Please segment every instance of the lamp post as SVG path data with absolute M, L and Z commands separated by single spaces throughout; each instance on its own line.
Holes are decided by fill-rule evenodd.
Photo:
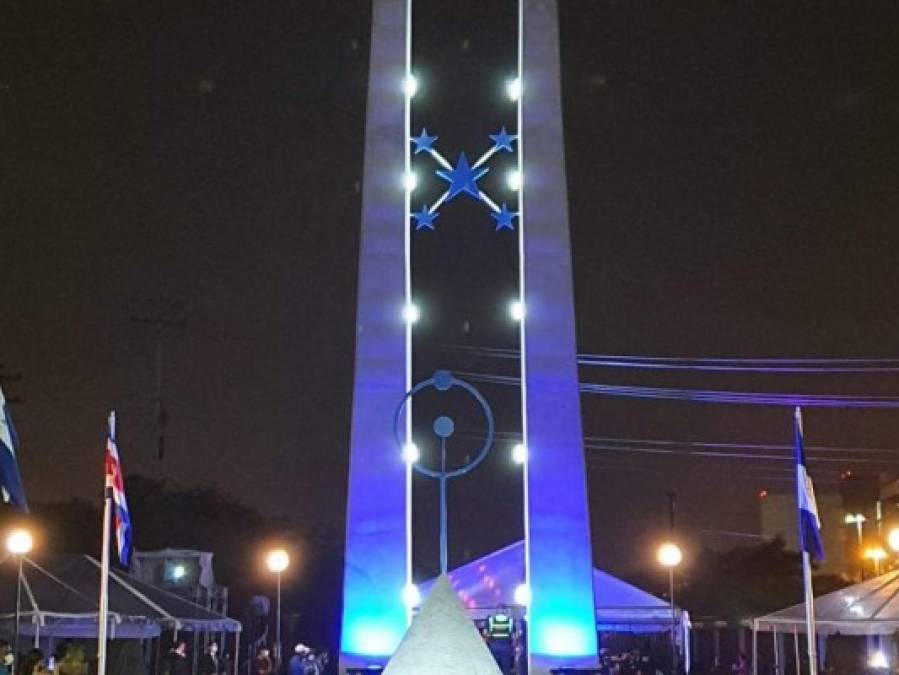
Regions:
M 16 528 L 8 533 L 6 540 L 6 547 L 9 553 L 14 556 L 17 562 L 17 574 L 13 652 L 16 665 L 18 665 L 20 622 L 21 616 L 22 558 L 33 549 L 33 538 L 29 531 L 23 528 Z
M 657 560 L 660 565 L 667 568 L 669 573 L 669 592 L 671 615 L 671 633 L 670 637 L 671 647 L 671 652 L 672 674 L 675 675 L 678 671 L 677 644 L 677 623 L 674 590 L 674 574 L 675 568 L 683 561 L 683 555 L 681 550 L 674 542 L 666 542 L 660 546 L 657 552 Z
M 281 643 L 281 575 L 287 568 L 289 564 L 289 556 L 287 552 L 282 549 L 274 549 L 267 554 L 266 561 L 266 565 L 269 570 L 276 574 L 277 585 L 276 604 L 276 634 L 274 650 L 276 669 L 280 669 L 282 648 Z
M 874 546 L 865 550 L 864 555 L 866 559 L 872 560 L 874 568 L 875 575 L 879 577 L 881 569 L 880 566 L 882 560 L 886 559 L 887 555 L 886 551 L 881 546 Z
M 857 538 L 857 550 L 859 555 L 863 557 L 863 523 L 867 520 L 863 513 L 848 513 L 844 518 L 844 523 L 848 525 L 855 525 Z M 863 563 L 860 567 L 860 577 L 864 580 L 864 566 Z

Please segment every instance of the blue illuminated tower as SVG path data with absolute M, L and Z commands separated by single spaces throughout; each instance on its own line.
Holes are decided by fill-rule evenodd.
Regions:
M 528 620 L 530 673 L 545 675 L 555 666 L 594 666 L 597 650 L 592 582 L 592 559 L 576 360 L 575 328 L 560 89 L 557 0 L 519 0 L 518 45 L 518 128 L 489 136 L 494 146 L 482 155 L 459 153 L 448 159 L 435 150 L 435 136 L 409 129 L 415 82 L 411 77 L 413 0 L 373 0 L 371 61 L 367 113 L 353 411 L 352 416 L 341 659 L 341 669 L 385 663 L 402 639 L 409 618 L 403 595 L 411 581 L 411 469 L 402 459 L 394 435 L 396 408 L 412 387 L 411 237 L 439 226 L 440 207 L 456 198 L 483 201 L 486 221 L 498 231 L 511 229 L 518 237 L 519 257 L 522 434 L 527 451 L 523 514 L 526 549 L 526 579 L 530 592 Z M 517 209 L 491 199 L 478 184 L 493 153 L 514 151 L 522 181 Z M 435 177 L 447 190 L 434 204 L 411 210 L 409 176 L 414 153 L 429 153 L 437 163 Z M 410 438 L 412 404 L 402 410 L 406 435 Z M 494 117 L 485 109 L 484 124 L 489 127 Z

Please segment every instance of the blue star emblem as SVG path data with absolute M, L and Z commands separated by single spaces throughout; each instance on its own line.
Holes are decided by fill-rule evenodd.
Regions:
M 503 126 L 499 133 L 489 135 L 490 139 L 495 142 L 494 149 L 497 151 L 502 151 L 513 152 L 512 143 L 517 140 L 518 136 L 516 135 L 510 135 L 507 131 L 505 126 Z
M 412 212 L 411 215 L 416 221 L 416 230 L 428 229 L 429 230 L 434 230 L 434 221 L 440 214 L 436 212 L 430 212 L 426 206 L 422 205 L 420 212 Z
M 418 154 L 422 152 L 429 152 L 433 149 L 433 145 L 438 138 L 438 136 L 429 136 L 426 129 L 423 128 L 421 133 L 417 137 L 413 137 L 410 139 L 415 145 L 415 149 L 414 154 Z
M 464 191 L 480 201 L 480 190 L 476 182 L 488 172 L 490 168 L 482 168 L 472 169 L 464 152 L 460 154 L 454 169 L 440 169 L 435 172 L 438 176 L 449 182 L 449 189 L 446 201 L 450 201 Z
M 518 216 L 518 212 L 510 212 L 506 203 L 503 203 L 499 211 L 491 214 L 497 224 L 495 230 L 498 231 L 504 229 L 514 230 L 513 219 Z

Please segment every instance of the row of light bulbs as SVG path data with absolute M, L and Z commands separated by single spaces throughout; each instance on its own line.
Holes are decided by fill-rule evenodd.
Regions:
M 523 89 L 521 79 L 517 77 L 506 80 L 505 87 L 505 92 L 510 101 L 514 102 L 518 102 L 521 97 Z M 410 73 L 405 79 L 403 83 L 403 90 L 407 98 L 411 99 L 418 93 L 419 87 L 419 82 L 417 77 Z
M 412 303 L 408 303 L 403 307 L 402 314 L 403 320 L 410 325 L 417 323 L 421 317 L 421 312 L 418 306 Z M 515 322 L 519 322 L 523 320 L 525 316 L 525 308 L 523 302 L 516 300 L 509 303 L 508 309 L 510 318 Z

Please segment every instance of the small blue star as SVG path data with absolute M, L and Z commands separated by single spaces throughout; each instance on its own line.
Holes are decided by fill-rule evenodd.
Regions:
M 422 152 L 430 152 L 434 143 L 438 138 L 438 136 L 428 136 L 426 129 L 423 128 L 419 136 L 410 139 L 415 145 L 415 149 L 414 154 L 418 154 Z
M 503 203 L 499 211 L 491 214 L 497 224 L 495 230 L 498 231 L 504 229 L 514 230 L 513 219 L 519 216 L 517 212 L 510 212 L 506 203 Z
M 476 182 L 488 172 L 490 168 L 482 168 L 472 169 L 464 152 L 460 154 L 454 169 L 440 169 L 435 172 L 438 176 L 449 182 L 449 192 L 446 201 L 448 202 L 463 192 L 467 193 L 480 201 L 480 190 Z
M 439 212 L 430 212 L 426 206 L 422 205 L 420 212 L 412 212 L 411 215 L 416 221 L 415 231 L 425 229 L 434 230 L 434 220 L 439 216 Z
M 490 139 L 494 141 L 494 149 L 497 151 L 502 151 L 513 152 L 512 143 L 519 137 L 516 135 L 510 135 L 507 131 L 505 126 L 503 126 L 499 133 L 495 134 L 489 135 Z

